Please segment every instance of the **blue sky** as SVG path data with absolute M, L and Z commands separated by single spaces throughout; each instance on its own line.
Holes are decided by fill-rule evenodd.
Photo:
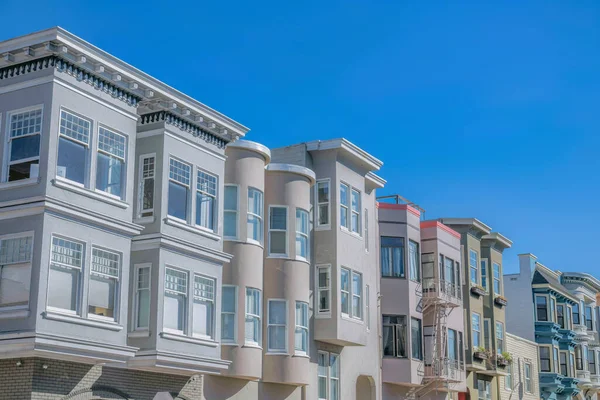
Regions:
M 423 206 L 427 218 L 475 216 L 514 241 L 513 248 L 505 252 L 505 272 L 515 271 L 518 253 L 531 252 L 553 269 L 599 272 L 596 254 L 595 226 L 599 226 L 600 149 L 600 2 L 554 2 L 508 1 L 450 5 L 446 2 L 398 1 L 246 2 L 126 2 L 106 0 L 101 3 L 29 1 L 26 7 L 36 12 L 24 12 L 22 2 L 3 3 L 0 40 L 58 25 L 252 128 L 247 138 L 275 147 L 307 140 L 345 137 L 384 161 L 380 174 L 389 182 L 381 194 L 399 193 Z

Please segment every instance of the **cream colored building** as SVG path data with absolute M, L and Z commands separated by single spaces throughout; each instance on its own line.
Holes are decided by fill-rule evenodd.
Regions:
M 507 333 L 507 351 L 511 354 L 513 359 L 512 363 L 507 369 L 508 375 L 501 379 L 499 391 L 501 400 L 533 400 L 540 399 L 539 395 L 538 362 L 538 346 L 535 342 Z

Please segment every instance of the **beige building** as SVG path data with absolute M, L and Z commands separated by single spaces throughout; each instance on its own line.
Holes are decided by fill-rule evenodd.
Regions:
M 500 396 L 501 400 L 535 400 L 539 399 L 538 351 L 538 346 L 535 342 L 507 333 L 506 350 L 513 357 L 512 362 L 506 369 L 507 375 L 503 377 L 500 386 Z

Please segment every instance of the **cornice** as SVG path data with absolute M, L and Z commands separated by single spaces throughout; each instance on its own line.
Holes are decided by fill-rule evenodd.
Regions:
M 475 218 L 440 218 L 439 220 L 444 224 L 452 228 L 456 226 L 463 226 L 467 229 L 467 233 L 469 233 L 479 239 L 483 238 L 482 237 L 491 233 L 491 229 L 492 228 Z
M 205 246 L 166 234 L 157 233 L 155 234 L 145 234 L 137 236 L 132 239 L 131 251 L 141 251 L 145 250 L 163 248 L 211 262 L 222 264 L 223 263 L 229 263 L 234 256 L 216 249 Z
M 187 132 L 221 149 L 225 148 L 226 144 L 227 144 L 225 140 L 217 136 L 205 129 L 195 124 L 189 122 L 169 111 L 156 111 L 158 112 L 149 113 L 141 115 L 139 122 L 140 125 L 150 124 L 160 122 L 164 122 L 167 124 L 172 125 L 183 131 Z
M 447 226 L 436 220 L 431 220 L 429 221 L 422 221 L 420 225 L 421 229 L 429 228 L 434 227 L 443 231 L 444 231 L 457 238 L 460 239 L 461 237 L 460 233 L 459 233 Z
M 593 292 L 598 293 L 600 292 L 600 281 L 594 277 L 586 273 L 572 272 L 562 272 L 562 279 L 564 283 L 573 283 L 582 284 Z
M 379 170 L 383 166 L 383 162 L 344 138 L 339 138 L 322 141 L 318 140 L 305 143 L 307 151 L 311 151 L 332 150 L 336 149 L 344 151 L 347 154 L 352 156 L 362 162 L 366 164 L 371 171 Z
M 386 180 L 372 172 L 368 172 L 365 177 L 366 182 L 372 186 L 373 188 L 380 189 L 384 187 L 387 182 Z
M 501 234 L 497 232 L 492 232 L 482 237 L 482 241 L 489 241 L 494 249 L 495 249 L 502 253 L 506 249 L 512 247 L 512 241 L 507 238 Z
M 304 167 L 292 164 L 271 163 L 264 168 L 269 172 L 278 172 L 291 173 L 299 175 L 304 177 L 308 179 L 312 186 L 316 182 L 316 178 L 315 174 L 311 169 Z
M 261 155 L 265 160 L 265 164 L 269 163 L 271 159 L 271 153 L 269 148 L 259 143 L 251 141 L 245 140 L 237 140 L 234 142 L 232 142 L 227 145 L 227 148 L 235 148 L 247 150 L 255 152 Z

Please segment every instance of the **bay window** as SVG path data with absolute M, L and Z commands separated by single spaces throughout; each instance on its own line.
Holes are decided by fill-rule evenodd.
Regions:
M 318 301 L 317 312 L 320 314 L 328 314 L 331 310 L 330 306 L 331 298 L 330 300 L 331 286 L 331 268 L 328 264 L 327 266 L 317 266 L 317 303 Z
M 318 351 L 318 400 L 340 400 L 340 366 L 339 355 L 322 351 Z
M 501 322 L 496 321 L 496 338 L 497 354 L 500 356 L 505 349 L 504 336 L 504 324 Z
M 238 186 L 234 185 L 224 185 L 224 192 L 223 233 L 225 238 L 237 239 L 238 235 L 238 209 L 239 205 L 238 196 Z
M 267 332 L 268 344 L 267 351 L 273 353 L 287 353 L 287 303 L 285 300 L 273 299 L 268 300 Z
M 308 326 L 309 322 L 308 311 L 308 303 L 299 301 L 296 301 L 296 310 L 295 317 L 296 321 L 295 334 L 295 353 L 304 355 L 308 353 L 308 348 L 309 330 Z
M 235 342 L 236 338 L 237 314 L 237 286 L 222 285 L 222 290 L 221 324 L 221 341 L 230 343 Z
M 537 320 L 543 322 L 548 321 L 547 297 L 545 296 L 536 296 L 536 310 Z
M 558 373 L 559 373 L 559 351 L 557 347 L 553 347 L 553 372 Z
M 84 256 L 84 244 L 56 236 L 52 236 L 52 245 L 50 267 L 48 281 L 48 307 L 59 309 L 64 312 L 76 314 L 79 310 L 78 308 L 80 292 L 82 271 Z
M 587 328 L 588 331 L 593 331 L 594 329 L 593 324 L 592 307 L 590 306 L 585 306 L 585 324 Z
M 262 307 L 261 302 L 261 291 L 253 288 L 246 288 L 246 301 L 245 305 L 246 309 L 245 316 L 245 343 L 253 345 L 260 346 L 262 337 L 261 324 L 261 311 Z
M 188 276 L 187 272 L 167 267 L 165 270 L 164 296 L 163 322 L 165 331 L 169 331 L 182 334 L 186 331 L 187 310 Z
M 382 236 L 380 244 L 381 262 L 382 277 L 394 277 L 405 278 L 404 249 L 404 238 L 400 237 L 388 237 Z
M 126 173 L 125 161 L 126 157 L 126 138 L 122 135 L 111 131 L 100 126 L 98 133 L 98 146 L 96 172 L 96 189 L 107 193 L 119 198 L 123 198 L 123 192 Z
M 150 292 L 151 266 L 139 265 L 135 267 L 135 285 L 134 314 L 134 329 L 149 329 L 150 311 Z
M 568 361 L 567 352 L 560 352 L 560 374 L 566 377 L 569 376 L 569 372 Z
M 407 358 L 407 329 L 406 316 L 400 315 L 383 315 L 383 327 L 382 331 L 383 343 L 383 355 L 387 356 L 403 358 Z
M 200 275 L 194 274 L 194 281 L 192 325 L 193 336 L 209 339 L 214 338 L 214 323 L 215 301 L 215 288 L 216 284 L 214 279 Z
M 596 375 L 597 371 L 596 370 L 596 354 L 595 350 L 591 349 L 588 349 L 588 371 L 589 371 L 591 375 Z
M 576 365 L 576 369 L 579 370 L 583 370 L 584 368 L 584 363 L 583 356 L 586 352 L 582 350 L 582 345 L 577 345 L 575 348 Z
M 39 164 L 40 146 L 42 122 L 42 108 L 33 109 L 9 114 L 8 144 L 7 145 L 8 149 L 6 171 L 6 181 L 14 181 L 31 178 L 37 178 L 39 174 Z
M 149 217 L 153 215 L 154 207 L 155 177 L 155 155 L 144 155 L 140 157 L 140 188 L 139 190 L 140 200 L 139 217 Z
M 352 189 L 351 192 L 351 231 L 359 235 L 361 234 L 361 196 L 359 191 Z
M 580 324 L 580 310 L 579 303 L 577 303 L 572 306 L 572 311 L 573 319 L 572 317 L 573 324 L 578 325 Z
M 92 247 L 92 258 L 89 282 L 88 307 L 88 315 L 93 315 L 110 319 L 116 321 L 116 306 L 118 303 L 118 285 L 120 274 L 120 270 L 121 258 L 119 254 L 114 252 Z
M 263 192 L 253 188 L 248 188 L 248 203 L 247 226 L 247 236 L 248 240 L 261 244 L 263 241 Z
M 470 276 L 470 280 L 472 285 L 478 285 L 479 283 L 478 272 L 478 254 L 475 250 L 471 249 L 469 249 L 469 258 Z
M 564 310 L 565 306 L 562 304 L 558 304 L 556 308 L 557 310 L 557 322 L 561 328 L 562 329 L 566 329 L 565 324 L 565 320 L 564 316 L 565 316 Z
M 341 267 L 340 279 L 341 311 L 343 315 L 349 316 L 350 312 L 350 308 L 349 304 L 350 300 L 350 270 Z
M 169 158 L 169 177 L 168 200 L 168 215 L 187 222 L 189 212 L 188 208 L 191 177 L 191 166 L 173 158 Z
M 349 207 L 349 186 L 341 182 L 340 187 L 340 226 L 344 228 L 349 229 L 348 213 Z
M 309 223 L 308 212 L 304 210 L 300 209 L 296 209 L 296 257 L 301 259 L 308 260 L 309 258 L 309 250 L 310 246 L 309 239 Z
M 487 294 L 488 292 L 489 294 L 489 290 L 487 278 L 487 260 L 483 259 L 480 261 L 481 271 L 481 280 L 482 286 Z
M 19 234 L 15 235 L 8 235 L 0 239 L 0 314 L 2 311 L 22 308 L 27 309 L 29 304 L 32 261 L 32 256 L 33 236 L 30 234 Z
M 497 263 L 492 263 L 493 265 L 493 286 L 494 294 L 499 296 L 500 294 L 501 296 L 501 282 L 500 265 Z
M 556 322 L 556 301 L 555 297 L 550 297 L 550 318 L 551 322 Z
M 352 271 L 352 318 L 362 319 L 362 274 Z
M 409 259 L 410 275 L 410 279 L 417 282 L 421 282 L 420 263 L 420 259 L 419 244 L 409 239 Z
M 481 338 L 481 318 L 480 314 L 473 312 L 472 315 L 472 325 L 473 345 L 475 348 L 482 347 Z
M 325 180 L 321 180 L 317 181 L 316 188 L 316 200 L 317 208 L 316 206 L 317 218 L 317 227 L 328 227 L 330 224 L 330 180 L 329 179 Z
M 209 230 L 216 231 L 215 223 L 217 199 L 217 177 L 201 170 L 197 170 L 196 204 L 196 225 L 200 226 Z
M 87 173 L 88 163 L 88 155 L 90 144 L 91 121 L 77 116 L 64 110 L 61 110 L 57 165 L 57 176 L 64 178 L 84 186 Z
M 550 347 L 546 346 L 540 346 L 539 348 L 540 366 L 540 371 L 543 372 L 552 372 L 550 354 Z
M 358 319 L 362 319 L 362 274 L 345 268 L 341 268 L 340 280 L 341 302 L 341 307 L 342 315 L 348 317 Z
M 282 256 L 287 256 L 287 207 L 279 206 L 269 206 L 269 255 Z

